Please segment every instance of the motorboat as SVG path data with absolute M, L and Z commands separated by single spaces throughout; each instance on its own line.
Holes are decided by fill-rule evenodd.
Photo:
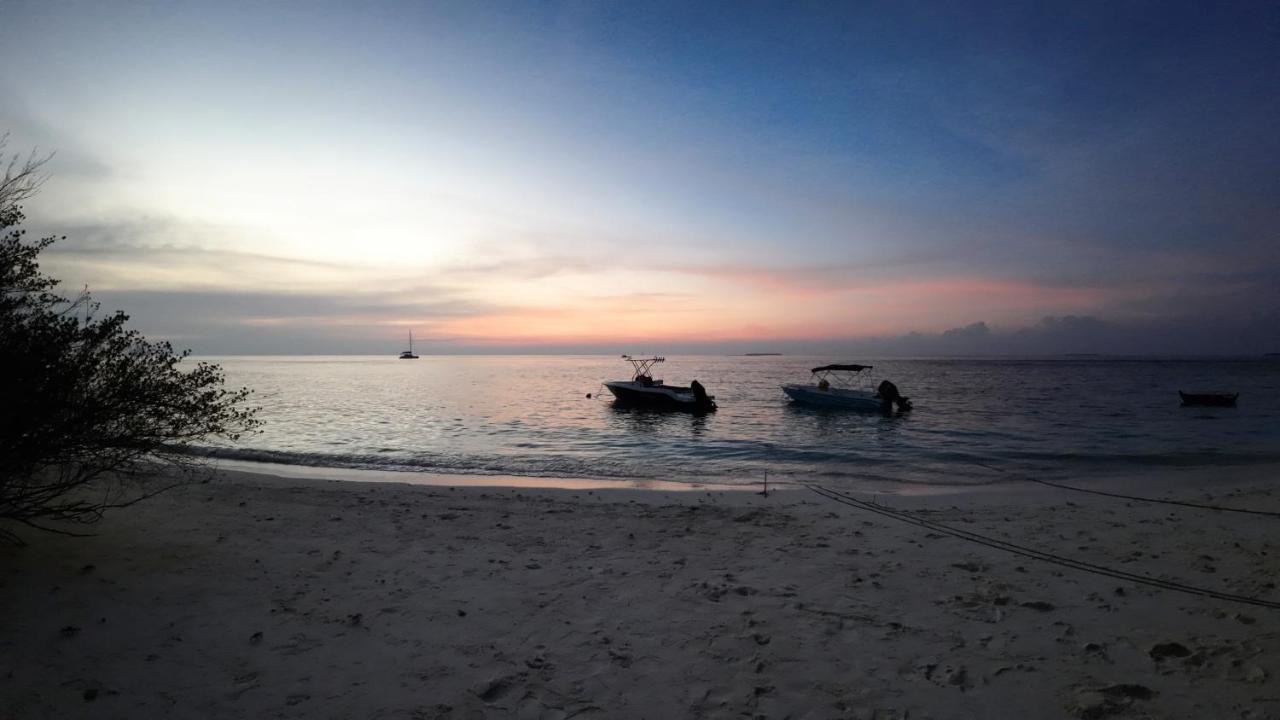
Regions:
M 413 353 L 413 341 L 412 332 L 409 330 L 409 349 L 401 352 L 398 357 L 398 359 L 419 359 L 419 356 Z
M 1190 406 L 1202 406 L 1235 407 L 1239 393 L 1212 392 L 1206 393 L 1190 393 L 1179 391 L 1179 395 L 1183 405 Z
M 630 363 L 633 369 L 633 378 L 628 381 L 608 381 L 604 384 L 615 397 L 617 405 L 644 407 L 663 410 L 675 410 L 693 412 L 709 412 L 717 409 L 714 397 L 707 394 L 705 389 L 696 379 L 687 387 L 667 385 L 660 379 L 653 379 L 652 369 L 656 365 L 664 362 L 665 358 L 657 356 L 647 357 L 637 357 L 622 355 L 622 359 Z
M 881 382 L 875 390 L 871 390 L 866 376 L 861 373 L 874 367 L 869 365 L 853 364 L 834 364 L 811 369 L 814 384 L 782 384 L 782 389 L 792 401 L 809 406 L 872 412 L 889 412 L 895 404 L 900 411 L 910 410 L 912 406 L 908 399 L 900 395 L 896 386 L 887 380 Z

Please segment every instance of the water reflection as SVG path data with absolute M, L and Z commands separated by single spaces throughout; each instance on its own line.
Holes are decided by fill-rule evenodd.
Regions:
M 817 437 L 829 435 L 844 435 L 865 429 L 892 430 L 908 420 L 912 413 L 894 412 L 859 412 L 846 409 L 808 406 L 800 403 L 787 402 L 783 414 L 787 421 L 801 424 L 801 427 L 809 427 Z
M 709 413 L 693 413 L 674 411 L 667 411 L 646 407 L 614 402 L 609 405 L 609 424 L 621 431 L 634 434 L 659 434 L 667 430 L 677 431 L 688 427 L 695 438 L 706 433 L 710 419 L 713 415 Z

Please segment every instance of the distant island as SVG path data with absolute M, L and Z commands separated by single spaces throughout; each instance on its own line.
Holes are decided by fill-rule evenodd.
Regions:
M 783 353 L 769 352 L 757 352 L 753 353 L 744 353 L 744 356 L 748 357 L 771 356 L 781 356 Z

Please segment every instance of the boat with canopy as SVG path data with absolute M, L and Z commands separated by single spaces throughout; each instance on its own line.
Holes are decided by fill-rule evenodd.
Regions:
M 783 392 L 795 402 L 816 407 L 865 411 L 891 411 L 895 403 L 900 411 L 910 410 L 912 406 L 909 400 L 899 394 L 896 386 L 887 380 L 882 382 L 875 390 L 871 389 L 868 378 L 863 373 L 874 366 L 857 364 L 833 364 L 810 369 L 814 380 L 813 384 L 786 384 L 782 386 Z

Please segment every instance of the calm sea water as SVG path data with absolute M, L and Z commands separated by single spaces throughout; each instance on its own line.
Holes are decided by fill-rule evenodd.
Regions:
M 778 387 L 785 382 L 808 382 L 808 368 L 848 358 L 705 356 L 670 357 L 655 375 L 673 384 L 699 379 L 718 400 L 720 411 L 702 416 L 615 409 L 601 381 L 630 378 L 630 366 L 613 356 L 425 356 L 413 362 L 389 357 L 211 357 L 225 368 L 230 384 L 254 387 L 265 425 L 262 432 L 217 452 L 220 456 L 285 464 L 386 470 L 574 478 L 660 479 L 681 482 L 759 483 L 766 470 L 773 481 L 818 480 L 838 486 L 880 480 L 948 485 L 993 482 L 1021 473 L 1048 479 L 1103 474 L 1138 466 L 1176 466 L 1274 462 L 1280 460 L 1280 360 L 1078 359 L 870 359 L 872 380 L 891 379 L 916 405 L 913 412 L 889 416 L 809 409 L 791 403 Z M 1238 408 L 1183 408 L 1177 390 L 1218 389 L 1241 392 Z

